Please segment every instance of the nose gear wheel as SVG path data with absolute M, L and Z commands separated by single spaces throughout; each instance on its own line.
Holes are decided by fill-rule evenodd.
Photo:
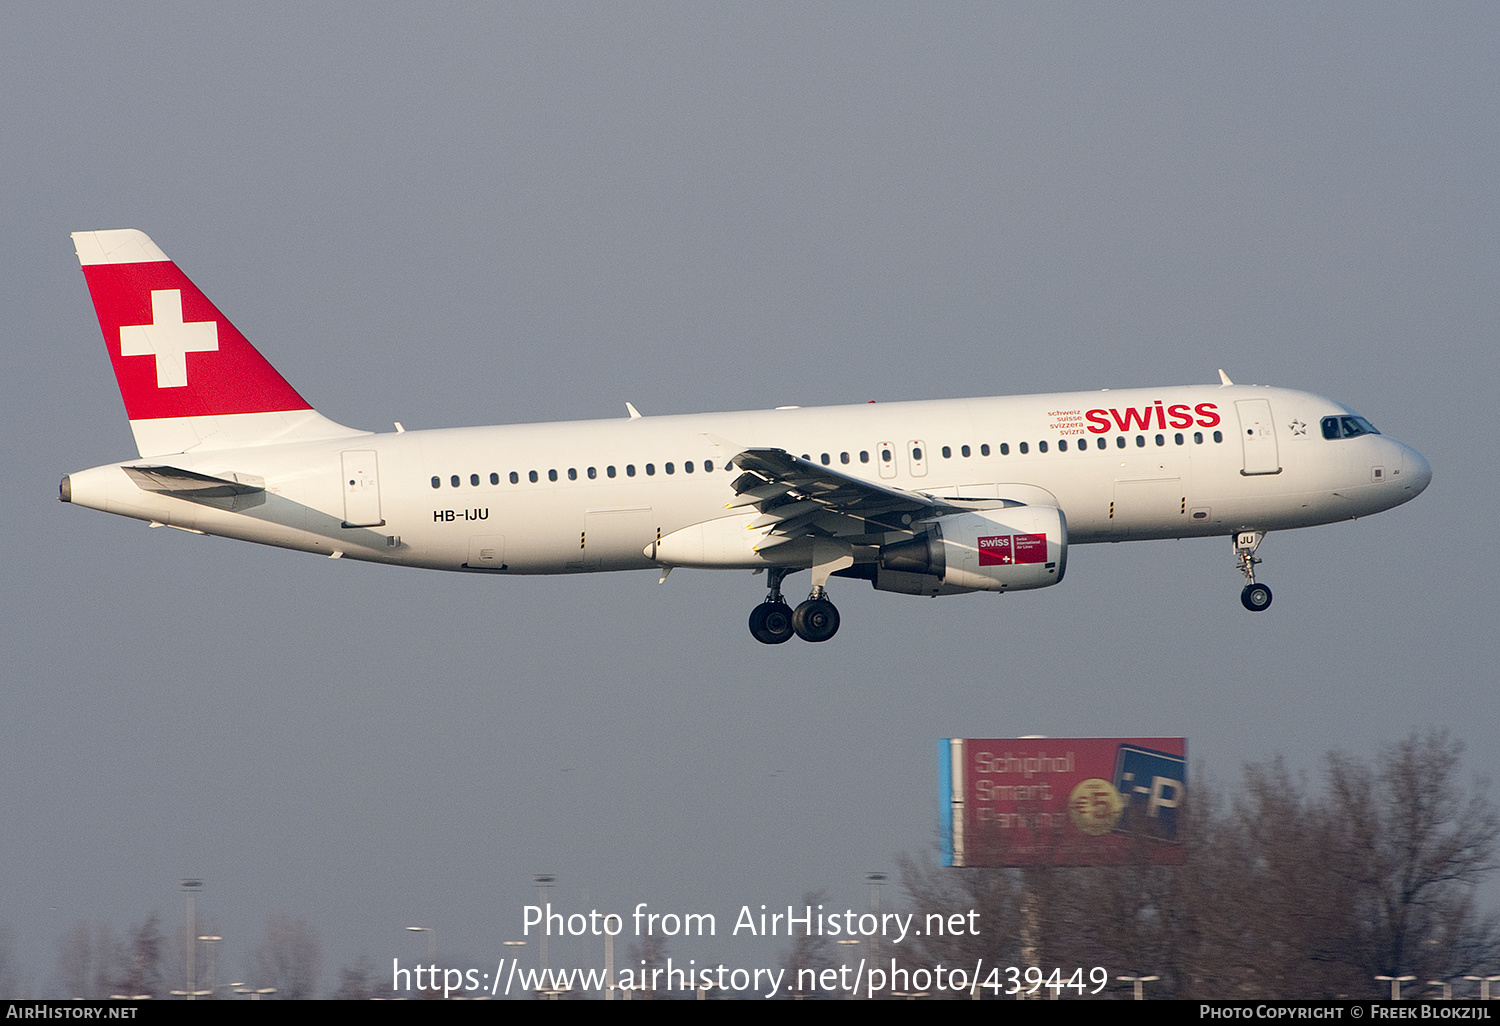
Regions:
M 1241 602 L 1245 609 L 1255 612 L 1263 611 L 1269 607 L 1272 601 L 1272 593 L 1270 588 L 1262 584 L 1258 584 L 1255 579 L 1254 567 L 1262 561 L 1253 555 L 1264 537 L 1264 532 L 1248 531 L 1238 533 L 1233 540 L 1238 568 L 1245 577 L 1246 584 L 1241 593 Z

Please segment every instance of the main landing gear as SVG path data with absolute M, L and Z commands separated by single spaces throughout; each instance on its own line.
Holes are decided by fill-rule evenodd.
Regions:
M 1247 610 L 1258 612 L 1267 609 L 1271 604 L 1273 596 L 1270 588 L 1255 581 L 1254 566 L 1262 561 L 1253 555 L 1264 537 L 1264 532 L 1240 532 L 1234 538 L 1234 546 L 1238 567 L 1244 576 L 1247 582 L 1241 593 L 1241 603 Z
M 780 586 L 789 569 L 785 568 L 772 568 L 768 570 L 770 586 L 766 600 L 752 610 L 749 619 L 749 627 L 753 637 L 764 644 L 773 645 L 785 643 L 794 635 L 811 642 L 825 641 L 835 636 L 840 624 L 840 618 L 836 607 L 828 600 L 823 587 L 815 587 L 810 597 L 793 611 L 781 595 Z

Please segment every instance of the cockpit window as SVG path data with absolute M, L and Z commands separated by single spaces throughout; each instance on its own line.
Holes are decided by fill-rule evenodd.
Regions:
M 1323 437 L 1329 439 L 1350 438 L 1368 434 L 1380 434 L 1365 418 L 1354 416 L 1324 417 L 1321 422 Z

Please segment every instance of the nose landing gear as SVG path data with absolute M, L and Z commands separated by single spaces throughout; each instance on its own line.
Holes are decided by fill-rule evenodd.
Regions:
M 1234 547 L 1238 567 L 1244 576 L 1247 582 L 1241 593 L 1241 603 L 1247 610 L 1258 612 L 1267 609 L 1271 604 L 1273 596 L 1270 588 L 1255 581 L 1254 566 L 1262 561 L 1253 555 L 1265 536 L 1264 531 L 1239 532 L 1234 538 Z
M 811 642 L 821 642 L 832 638 L 839 628 L 840 620 L 836 607 L 828 600 L 822 587 L 816 587 L 808 599 L 794 610 L 787 604 L 780 591 L 780 586 L 787 573 L 792 572 L 787 568 L 773 568 L 768 571 L 770 587 L 765 601 L 753 609 L 748 620 L 751 635 L 762 644 L 775 645 L 785 643 L 794 635 Z

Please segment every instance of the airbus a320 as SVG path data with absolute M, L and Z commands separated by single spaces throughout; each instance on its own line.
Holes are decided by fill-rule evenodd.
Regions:
M 1273 594 L 1254 574 L 1265 533 L 1359 518 L 1408 502 L 1429 485 L 1431 468 L 1418 451 L 1382 434 L 1349 407 L 1299 390 L 1233 384 L 1221 370 L 1218 384 L 692 415 L 642 416 L 628 403 L 626 419 L 377 433 L 341 426 L 318 413 L 144 233 L 129 229 L 79 232 L 73 236 L 140 456 L 67 475 L 60 484 L 62 500 L 164 526 L 342 558 L 504 576 L 658 569 L 662 578 L 677 567 L 764 571 L 769 589 L 749 617 L 750 634 L 765 644 L 831 639 L 841 620 L 826 590 L 834 577 L 868 580 L 877 590 L 924 596 L 1031 590 L 1062 582 L 1070 545 L 1207 536 L 1231 538 L 1247 610 L 1264 611 Z M 810 570 L 808 597 L 793 609 L 781 591 L 788 574 Z

